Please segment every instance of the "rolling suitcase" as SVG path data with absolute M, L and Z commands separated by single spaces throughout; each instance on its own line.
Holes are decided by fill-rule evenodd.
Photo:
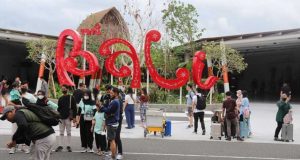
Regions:
M 211 126 L 211 131 L 210 135 L 211 135 L 210 139 L 219 140 L 221 140 L 221 124 L 219 123 L 212 123 Z
M 282 140 L 286 142 L 293 141 L 294 141 L 293 138 L 293 124 L 283 124 L 281 133 L 282 139 Z
M 166 120 L 165 132 L 165 136 L 171 136 L 171 121 L 170 120 Z

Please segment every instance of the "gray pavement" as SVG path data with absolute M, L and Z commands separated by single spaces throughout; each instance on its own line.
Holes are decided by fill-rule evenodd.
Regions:
M 244 142 L 240 142 L 234 141 L 230 142 L 209 140 L 210 126 L 210 118 L 205 119 L 207 134 L 203 136 L 199 134 L 193 134 L 193 129 L 186 129 L 187 123 L 186 118 L 184 113 L 168 113 L 167 118 L 172 116 L 172 136 L 163 138 L 149 134 L 145 140 L 143 136 L 143 128 L 139 127 L 137 122 L 136 128 L 128 130 L 124 128 L 122 130 L 121 136 L 124 140 L 124 150 L 126 159 L 143 159 L 147 160 L 158 159 L 170 159 L 174 160 L 187 159 L 215 160 L 240 159 L 259 159 L 272 160 L 295 159 L 300 159 L 300 124 L 300 117 L 298 113 L 300 113 L 300 105 L 296 104 L 292 104 L 294 113 L 294 138 L 295 142 L 285 143 L 287 142 L 273 142 L 274 131 L 276 127 L 275 116 L 276 116 L 277 108 L 274 103 L 251 103 L 251 111 L 252 109 L 251 122 L 253 136 Z M 7 135 L 11 135 L 11 123 L 0 121 L 0 160 L 4 160 L 8 159 L 15 160 L 27 159 L 28 156 L 22 153 L 11 156 L 5 148 L 5 143 L 11 138 Z M 53 160 L 72 159 L 72 160 L 87 159 L 99 159 L 99 157 L 93 154 L 67 153 L 53 153 Z M 75 128 L 72 128 L 73 136 L 72 145 L 75 151 L 79 151 L 80 147 L 79 134 L 79 130 Z M 57 126 L 54 130 L 58 131 Z M 138 121 L 139 120 L 138 115 L 136 115 Z M 173 119 L 173 117 L 177 117 L 177 119 Z
M 300 146 L 291 144 L 277 144 L 255 143 L 240 143 L 216 141 L 184 141 L 180 140 L 154 139 L 123 139 L 124 159 L 129 160 L 183 160 L 181 159 L 190 160 L 228 160 L 232 159 L 249 160 L 277 160 L 300 159 Z M 52 160 L 80 160 L 84 159 L 95 160 L 104 159 L 104 157 L 100 157 L 94 154 L 88 153 L 77 153 L 80 149 L 80 141 L 78 137 L 74 137 L 72 140 L 72 145 L 75 152 L 71 153 L 65 152 L 52 154 Z M 0 160 L 21 160 L 28 159 L 29 155 L 19 152 L 13 155 L 8 155 L 8 150 L 4 148 L 0 148 Z M 8 136 L 0 136 L 0 144 L 3 146 L 10 137 Z

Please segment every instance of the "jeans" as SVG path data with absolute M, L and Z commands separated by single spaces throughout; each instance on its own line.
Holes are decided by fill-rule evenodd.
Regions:
M 276 128 L 274 137 L 277 138 L 278 138 L 279 132 L 280 132 L 282 128 L 283 122 L 277 122 L 277 128 Z
M 194 113 L 194 132 L 197 132 L 198 126 L 198 118 L 200 120 L 201 124 L 202 131 L 205 131 L 204 115 L 204 112 L 196 112 L 198 113 Z
M 125 109 L 126 123 L 127 121 L 128 128 L 132 128 L 136 126 L 134 125 L 135 119 L 135 113 L 134 104 L 127 104 L 126 108 Z

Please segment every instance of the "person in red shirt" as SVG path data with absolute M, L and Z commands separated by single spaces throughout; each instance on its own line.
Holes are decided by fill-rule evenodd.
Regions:
M 238 117 L 238 113 L 236 101 L 231 98 L 231 94 L 233 94 L 229 91 L 227 92 L 226 93 L 226 99 L 223 103 L 223 108 L 222 117 L 225 117 L 225 122 L 227 125 L 227 135 L 228 135 L 226 140 L 231 141 L 232 134 L 231 136 L 232 127 L 234 127 L 236 130 L 237 136 L 237 140 L 242 141 L 244 140 L 241 138 L 240 137 L 238 133 L 239 133 Z M 226 112 L 226 116 L 225 114 Z

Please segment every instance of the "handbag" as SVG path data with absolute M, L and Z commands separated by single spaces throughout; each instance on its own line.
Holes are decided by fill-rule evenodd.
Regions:
M 250 119 L 250 111 L 248 107 L 244 109 L 243 112 L 244 118 L 248 119 L 249 117 Z
M 84 112 L 85 112 L 84 116 L 84 120 L 87 121 L 92 121 L 94 116 L 93 114 L 93 110 L 86 111 L 85 108 L 85 103 L 84 106 Z

